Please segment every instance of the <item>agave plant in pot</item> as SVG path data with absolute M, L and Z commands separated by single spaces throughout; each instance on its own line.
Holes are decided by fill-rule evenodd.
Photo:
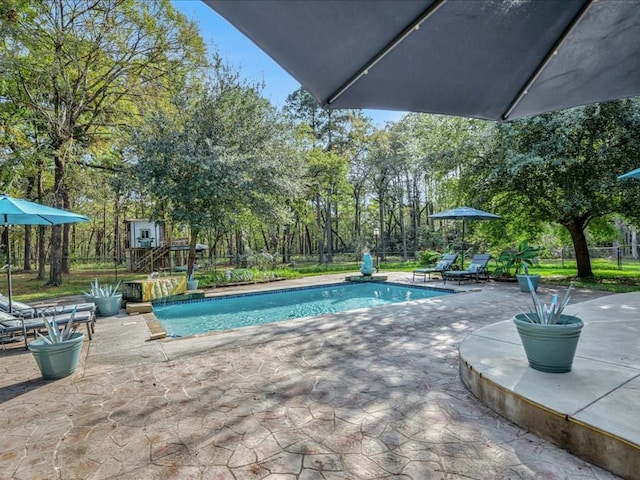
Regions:
M 43 379 L 49 380 L 62 378 L 74 373 L 78 364 L 85 334 L 81 332 L 76 332 L 73 323 L 75 316 L 75 308 L 69 320 L 61 330 L 54 317 L 50 319 L 43 315 L 43 319 L 48 335 L 44 336 L 39 334 L 39 338 L 29 344 L 29 348 L 41 372 Z
M 530 367 L 540 371 L 554 373 L 565 373 L 571 370 L 572 365 L 581 332 L 584 325 L 580 318 L 562 313 L 571 299 L 570 293 L 573 285 L 569 286 L 562 299 L 559 299 L 558 294 L 554 294 L 550 305 L 542 304 L 532 284 L 530 288 L 533 302 L 533 310 L 527 313 L 518 314 L 513 318 L 529 363 Z
M 96 306 L 98 316 L 107 316 L 116 315 L 120 310 L 122 299 L 122 294 L 118 291 L 121 284 L 120 280 L 116 285 L 108 284 L 100 285 L 99 280 L 96 278 L 91 284 L 90 292 L 83 291 L 86 302 L 93 302 Z
M 187 290 L 197 290 L 199 281 L 195 278 L 193 274 L 187 276 Z

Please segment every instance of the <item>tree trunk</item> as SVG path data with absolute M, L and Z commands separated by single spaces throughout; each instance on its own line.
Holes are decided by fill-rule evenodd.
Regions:
M 48 286 L 58 286 L 62 284 L 62 266 L 63 244 L 63 230 L 61 225 L 54 225 L 52 228 L 51 243 L 50 268 Z M 54 178 L 55 200 L 55 207 L 59 208 L 63 208 L 64 202 L 64 197 L 63 193 L 64 185 L 63 181 L 65 165 L 61 150 L 62 146 L 55 152 L 55 169 Z
M 362 213 L 361 215 L 360 186 L 355 184 L 353 188 L 354 210 L 354 231 L 355 237 L 359 239 L 362 237 L 361 226 L 361 219 Z
M 37 280 L 45 280 L 46 256 L 46 232 L 44 226 L 40 225 L 37 232 L 37 245 L 38 267 L 38 271 Z
M 61 273 L 64 274 L 64 273 L 68 274 L 70 270 L 69 260 L 70 254 L 70 224 L 64 223 L 62 229 L 62 245 L 61 268 Z M 63 204 L 62 208 L 65 210 L 70 210 L 70 205 L 69 196 L 66 184 L 63 179 L 62 186 L 62 192 Z
M 593 277 L 586 237 L 584 231 L 585 226 L 583 220 L 573 220 L 563 225 L 570 232 L 574 247 L 576 258 L 578 272 L 577 273 L 578 277 L 582 279 Z
M 37 247 L 38 271 L 37 280 L 45 280 L 46 257 L 45 226 L 40 225 L 37 230 Z M 38 170 L 36 182 L 37 197 L 38 203 L 42 203 L 43 198 L 42 183 L 42 174 L 43 168 L 42 161 L 38 161 Z
M 383 261 L 385 258 L 385 236 L 384 231 L 385 233 L 384 222 L 384 206 L 381 195 L 379 195 L 379 219 L 380 241 L 380 246 L 375 246 L 380 252 L 376 252 Z M 377 267 L 380 265 L 376 265 L 376 269 Z
M 31 252 L 32 234 L 32 230 L 30 225 L 25 225 L 24 244 L 24 254 L 23 271 L 31 271 Z
M 23 271 L 31 271 L 31 267 L 32 237 L 32 230 L 31 225 L 25 225 L 24 244 L 24 254 Z M 36 178 L 29 176 L 29 183 L 26 192 L 26 198 L 31 199 Z
M 187 277 L 190 278 L 193 274 L 193 268 L 195 260 L 195 249 L 197 242 L 199 231 L 197 227 L 191 225 L 190 231 L 191 229 L 191 236 L 189 246 L 189 251 L 187 265 Z
M 407 235 L 404 216 L 404 208 L 403 203 L 400 197 L 398 206 L 399 216 L 399 220 L 401 233 L 403 254 L 403 261 L 406 262 L 408 258 L 407 251 Z
M 318 243 L 319 263 L 324 263 L 324 241 L 325 235 L 323 231 L 323 225 L 321 213 L 320 197 L 319 192 L 316 196 L 316 217 L 318 228 Z
M 121 239 L 119 219 L 120 213 L 120 197 L 116 194 L 115 198 L 114 207 L 115 214 L 114 215 L 114 244 L 113 242 L 114 253 L 113 258 L 116 265 L 121 263 Z
M 331 189 L 329 188 L 327 195 L 327 199 L 325 203 L 325 219 L 326 241 L 326 245 L 327 251 L 326 260 L 329 264 L 333 262 L 333 236 L 331 220 L 332 217 L 331 212 Z

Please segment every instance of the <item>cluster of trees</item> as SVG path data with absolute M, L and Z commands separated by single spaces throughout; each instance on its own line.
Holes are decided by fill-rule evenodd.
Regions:
M 210 58 L 196 29 L 165 0 L 142 2 L 131 0 L 40 2 L 3 0 L 0 6 L 0 65 L 0 187 L 7 193 L 86 214 L 93 223 L 38 231 L 34 242 L 28 227 L 23 230 L 24 268 L 31 268 L 30 252 L 37 252 L 39 273 L 44 279 L 45 258 L 50 257 L 49 284 L 59 284 L 72 255 L 122 258 L 122 234 L 119 227 L 125 217 L 165 219 L 171 227 L 187 229 L 191 240 L 190 271 L 197 240 L 209 244 L 212 252 L 242 255 L 248 250 L 271 252 L 288 262 L 292 254 L 317 255 L 318 261 L 331 262 L 336 251 L 359 251 L 372 246 L 374 228 L 380 232 L 380 251 L 400 251 L 406 260 L 422 247 L 442 248 L 447 240 L 428 218 L 429 213 L 465 204 L 501 214 L 506 220 L 476 225 L 471 239 L 497 251 L 522 239 L 538 242 L 549 223 L 564 226 L 575 247 L 580 277 L 592 276 L 587 247 L 589 225 L 608 223 L 615 215 L 637 222 L 640 203 L 640 184 L 618 181 L 616 176 L 640 165 L 640 101 L 631 99 L 573 109 L 506 124 L 412 113 L 395 123 L 376 128 L 362 112 L 321 110 L 303 88 L 291 93 L 281 110 L 262 97 L 262 84 L 249 82 L 215 53 Z

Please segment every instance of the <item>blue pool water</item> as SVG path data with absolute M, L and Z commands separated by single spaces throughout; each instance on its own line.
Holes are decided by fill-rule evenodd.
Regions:
M 388 283 L 344 283 L 302 288 L 224 296 L 194 301 L 154 305 L 154 314 L 164 327 L 169 336 L 187 336 L 206 332 L 224 330 L 292 319 L 371 307 L 450 294 L 452 291 L 406 286 Z

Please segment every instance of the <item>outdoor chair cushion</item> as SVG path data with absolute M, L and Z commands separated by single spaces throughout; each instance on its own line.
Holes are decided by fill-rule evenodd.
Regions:
M 22 322 L 13 315 L 7 313 L 0 310 L 0 327 L 2 327 L 11 329 L 19 327 L 22 328 Z M 4 329 L 0 328 L 0 331 Z
M 459 284 L 464 279 L 471 278 L 475 278 L 475 280 L 479 282 L 480 276 L 486 277 L 488 281 L 489 272 L 487 268 L 487 265 L 491 257 L 489 254 L 475 254 L 469 266 L 465 270 L 453 271 L 445 271 L 443 274 L 443 279 L 446 284 L 447 279 L 457 279 Z
M 82 303 L 66 305 L 48 304 L 36 304 L 32 305 L 12 300 L 12 313 L 21 315 L 27 318 L 35 318 L 44 315 L 49 317 L 54 315 L 67 314 L 71 313 L 75 307 L 77 312 L 95 312 L 95 303 Z M 0 293 L 0 311 L 9 312 L 9 302 L 8 298 Z
M 453 263 L 457 260 L 458 254 L 445 254 L 439 262 L 432 268 L 427 268 L 417 269 L 413 270 L 413 281 L 415 281 L 415 275 L 422 275 L 425 282 L 427 277 L 431 278 L 431 273 L 437 273 L 442 274 L 452 268 Z
M 27 304 L 18 301 L 12 300 L 11 304 L 13 310 L 20 311 L 26 311 L 33 310 L 33 307 Z M 0 309 L 4 311 L 8 311 L 9 307 L 9 301 L 8 297 L 4 296 L 5 295 L 0 294 Z
M 43 320 L 39 318 L 22 319 L 13 315 L 4 312 L 0 312 L 0 334 L 6 334 L 14 332 L 31 331 L 35 332 L 46 328 Z M 95 315 L 93 311 L 77 311 L 74 317 L 74 325 L 86 324 L 89 340 L 91 340 L 95 321 Z M 72 315 L 68 313 L 55 314 L 55 319 L 59 327 L 67 324 L 71 318 Z M 25 348 L 27 348 L 27 339 L 25 336 Z

